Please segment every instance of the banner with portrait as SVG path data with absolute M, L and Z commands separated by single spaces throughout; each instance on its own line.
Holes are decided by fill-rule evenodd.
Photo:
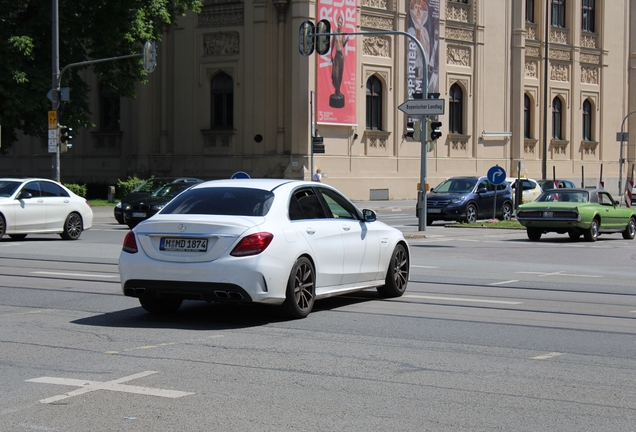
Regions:
M 408 99 L 413 99 L 413 93 L 419 92 L 423 93 L 423 97 L 427 98 L 427 93 L 439 93 L 439 33 L 440 11 L 440 0 L 407 0 L 407 32 L 416 37 L 424 49 L 426 57 L 426 65 L 428 72 L 428 89 L 423 85 L 424 73 L 424 65 L 420 49 L 414 41 L 408 38 L 407 45 L 407 65 L 406 69 L 407 75 L 407 91 Z
M 356 90 L 357 68 L 356 35 L 336 36 L 332 35 L 330 51 L 324 55 L 317 55 L 317 124 L 356 125 Z M 332 33 L 357 32 L 357 0 L 319 0 L 317 4 L 318 11 L 317 20 L 327 19 L 330 23 Z

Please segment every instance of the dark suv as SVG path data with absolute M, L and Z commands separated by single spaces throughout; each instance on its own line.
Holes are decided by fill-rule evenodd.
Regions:
M 513 198 L 509 183 L 497 185 L 491 184 L 486 177 L 450 177 L 433 189 L 426 195 L 427 225 L 431 225 L 436 220 L 465 222 L 473 223 L 480 218 L 493 218 L 494 202 L 496 192 L 496 216 L 503 220 L 510 220 L 513 212 Z
M 123 210 L 129 201 L 136 200 L 140 198 L 148 196 L 153 192 L 159 189 L 166 184 L 185 182 L 202 182 L 205 180 L 191 177 L 154 177 L 145 181 L 136 187 L 127 195 L 121 201 L 117 203 L 114 209 L 114 218 L 121 224 L 126 223 L 124 219 Z

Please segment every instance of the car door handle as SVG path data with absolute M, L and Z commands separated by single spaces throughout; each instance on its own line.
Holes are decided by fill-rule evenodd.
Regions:
M 37 201 L 38 203 L 42 203 L 45 202 L 41 199 L 38 199 Z
M 343 225 L 342 227 L 343 231 L 350 231 L 351 227 L 347 225 Z
M 308 227 L 307 226 L 306 231 L 309 235 L 311 235 L 315 234 L 315 229 L 311 228 L 312 227 Z

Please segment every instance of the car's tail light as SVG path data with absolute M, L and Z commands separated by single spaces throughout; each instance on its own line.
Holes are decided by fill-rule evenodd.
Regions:
M 242 239 L 232 251 L 230 255 L 237 257 L 256 255 L 264 251 L 270 244 L 273 238 L 273 234 L 266 232 L 260 232 L 248 236 Z
M 91 205 L 89 201 L 87 200 L 85 200 L 85 204 L 86 203 L 88 207 L 91 207 Z
M 138 249 L 134 233 L 131 231 L 129 231 L 126 236 L 124 240 L 122 251 L 133 254 L 138 252 Z

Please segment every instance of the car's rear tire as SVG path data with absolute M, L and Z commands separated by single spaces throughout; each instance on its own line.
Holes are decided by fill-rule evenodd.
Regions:
M 409 257 L 406 248 L 403 244 L 398 244 L 393 251 L 389 264 L 385 280 L 385 285 L 377 287 L 377 290 L 380 295 L 385 298 L 399 297 L 403 295 L 406 289 L 409 278 Z
M 0 238 L 1 240 L 6 231 L 6 223 L 4 218 L 2 214 L 0 214 Z
M 472 204 L 468 204 L 466 208 L 465 222 L 470 223 L 476 223 L 478 211 L 476 205 Z
M 538 229 L 534 228 L 527 228 L 527 235 L 528 239 L 532 241 L 539 241 L 542 235 L 542 231 Z
M 287 316 L 296 319 L 304 318 L 312 311 L 315 299 L 315 289 L 316 277 L 313 265 L 309 259 L 305 257 L 300 257 L 294 264 L 290 273 L 287 285 L 286 294 L 286 298 L 283 304 L 283 308 Z
M 587 241 L 594 242 L 598 239 L 599 233 L 599 229 L 600 225 L 598 219 L 593 219 L 591 223 L 590 222 L 590 227 L 584 232 L 584 236 Z
M 9 234 L 9 237 L 14 240 L 22 240 L 27 237 L 27 234 Z
M 81 216 L 77 213 L 73 212 L 68 215 L 64 224 L 62 233 L 60 233 L 60 237 L 65 240 L 77 240 L 80 236 L 83 230 L 83 222 Z
M 168 314 L 176 312 L 182 304 L 182 299 L 168 299 L 146 298 L 139 298 L 139 301 L 142 307 L 148 312 L 152 314 Z
M 571 240 L 578 240 L 580 237 L 580 232 L 572 230 L 573 231 L 568 231 L 568 235 Z
M 502 220 L 503 220 L 507 221 L 512 219 L 513 210 L 512 209 L 512 205 L 509 203 L 504 203 L 504 204 L 502 208 Z
M 634 218 L 630 218 L 630 219 L 626 228 L 622 233 L 623 238 L 628 240 L 633 239 L 635 238 L 636 234 L 636 221 Z

